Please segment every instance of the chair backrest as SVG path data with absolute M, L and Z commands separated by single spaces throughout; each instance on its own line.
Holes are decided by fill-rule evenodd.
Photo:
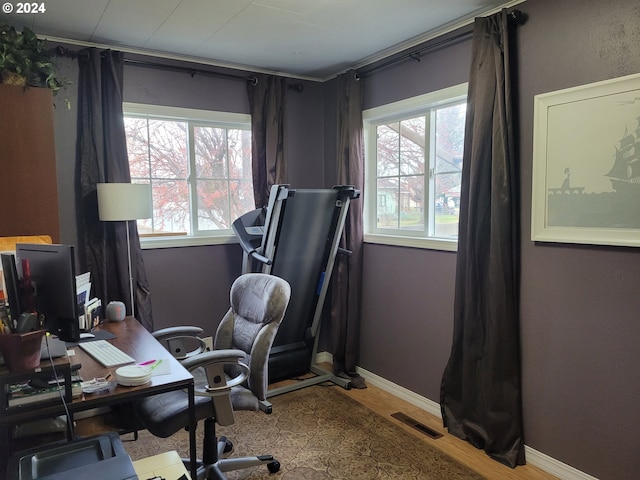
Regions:
M 233 284 L 230 293 L 231 306 L 218 327 L 214 341 L 214 349 L 238 349 L 245 352 L 244 363 L 249 366 L 250 372 L 247 381 L 247 386 L 259 400 L 265 400 L 268 386 L 268 359 L 271 347 L 285 313 L 291 293 L 289 284 L 281 278 L 261 273 L 247 273 L 237 278 Z M 237 373 L 232 365 L 227 372 L 234 377 Z

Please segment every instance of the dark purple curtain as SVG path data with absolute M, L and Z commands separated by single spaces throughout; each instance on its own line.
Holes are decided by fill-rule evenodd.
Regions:
M 149 330 L 153 329 L 149 288 L 141 252 L 136 222 L 101 222 L 98 218 L 96 183 L 130 182 L 130 177 L 122 108 L 123 56 L 121 52 L 105 51 L 89 48 L 79 53 L 77 163 L 78 247 L 78 258 L 81 270 L 91 271 L 92 283 L 92 295 L 101 299 L 104 305 L 113 300 L 123 301 L 131 313 L 126 233 L 128 227 L 131 243 L 131 256 L 136 306 L 135 310 L 137 319 Z
M 260 74 L 255 76 L 257 83 L 248 83 L 247 87 L 252 125 L 252 170 L 254 197 L 256 208 L 262 207 L 268 204 L 270 188 L 274 184 L 287 184 L 287 167 L 284 156 L 285 133 L 284 122 L 284 111 L 286 92 L 286 78 Z
M 351 202 L 340 246 L 352 252 L 350 256 L 338 255 L 332 276 L 331 295 L 331 334 L 334 371 L 338 375 L 351 378 L 353 386 L 357 388 L 366 388 L 365 382 L 356 372 L 356 365 L 358 360 L 361 305 L 363 228 L 362 207 L 362 199 L 356 199 Z M 349 71 L 337 77 L 337 118 L 338 134 L 337 151 L 338 183 L 342 185 L 353 185 L 364 194 L 364 146 L 362 113 L 363 103 L 364 79 L 357 80 L 353 71 Z
M 525 462 L 521 406 L 519 319 L 519 213 L 517 164 L 514 152 L 511 83 L 509 69 L 509 32 L 506 10 L 489 17 L 476 19 L 474 27 L 471 68 L 466 122 L 455 293 L 453 343 L 450 357 L 444 372 L 441 387 L 441 407 L 444 424 L 452 434 L 469 442 L 503 464 L 514 467 Z

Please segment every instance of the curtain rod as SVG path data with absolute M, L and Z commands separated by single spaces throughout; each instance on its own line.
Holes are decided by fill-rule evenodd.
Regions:
M 124 58 L 124 63 L 134 66 L 169 71 L 188 73 L 193 77 L 196 75 L 201 75 L 219 77 L 248 82 L 255 86 L 258 84 L 258 77 L 254 76 L 245 76 L 234 74 L 187 67 L 174 65 L 170 65 L 142 60 Z M 78 58 L 83 52 L 73 51 L 59 45 L 55 50 L 57 55 L 72 58 Z M 294 83 L 292 84 L 287 84 L 287 89 L 301 93 L 304 89 L 304 85 L 300 83 Z
M 220 77 L 249 82 L 253 85 L 257 85 L 258 81 L 258 78 L 254 76 L 244 76 L 235 74 L 219 72 L 187 67 L 170 65 L 160 63 L 141 60 L 129 59 L 125 58 L 124 63 L 130 65 L 161 70 L 180 72 L 190 74 L 192 78 L 196 75 L 200 75 Z
M 130 59 L 125 58 L 123 63 L 141 67 L 187 73 L 193 77 L 196 75 L 201 75 L 219 77 L 249 82 L 254 86 L 258 84 L 258 77 L 254 76 L 245 76 L 228 73 L 218 72 L 207 70 L 179 66 L 167 65 L 161 63 Z M 304 90 L 304 85 L 300 83 L 295 83 L 291 84 L 287 83 L 287 90 L 293 90 L 300 93 Z
M 428 44 L 423 47 L 392 58 L 385 62 L 376 65 L 368 69 L 366 68 L 359 69 L 355 74 L 356 80 L 364 76 L 405 60 L 411 59 L 419 62 L 422 54 L 429 51 L 434 50 L 444 45 L 454 43 L 472 35 L 473 33 L 473 23 L 459 33 L 436 42 Z M 525 23 L 527 15 L 519 10 L 513 10 L 507 14 L 507 18 L 509 25 L 520 25 Z

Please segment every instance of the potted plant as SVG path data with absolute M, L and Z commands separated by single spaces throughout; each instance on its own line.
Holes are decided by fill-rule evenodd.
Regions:
M 38 38 L 34 32 L 25 26 L 22 32 L 17 32 L 13 26 L 4 25 L 0 27 L 0 74 L 2 83 L 16 85 L 42 87 L 51 89 L 54 94 L 67 83 L 57 75 L 57 69 L 52 60 L 53 55 L 52 51 L 45 48 L 45 41 Z

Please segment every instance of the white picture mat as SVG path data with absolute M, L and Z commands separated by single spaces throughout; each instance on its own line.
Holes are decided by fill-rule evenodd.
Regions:
M 532 193 L 532 241 L 640 246 L 640 228 L 627 228 L 559 226 L 550 225 L 548 219 L 550 189 L 559 189 L 567 176 L 566 169 L 570 171 L 571 186 L 582 188 L 584 195 L 615 192 L 606 173 L 612 168 L 620 138 L 637 128 L 640 116 L 640 74 L 638 74 L 539 95 L 534 98 L 534 127 Z M 630 201 L 623 207 L 633 210 L 640 217 L 640 202 Z

